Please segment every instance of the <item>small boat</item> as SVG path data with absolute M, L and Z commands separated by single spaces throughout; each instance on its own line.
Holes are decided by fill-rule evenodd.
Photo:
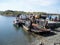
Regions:
M 14 20 L 13 22 L 13 26 L 14 25 L 18 27 L 22 26 L 23 24 L 24 26 L 24 21 L 20 20 Z
M 34 28 L 31 28 L 31 31 L 34 32 L 39 32 L 37 33 L 42 32 L 50 32 L 50 29 L 42 28 L 36 27 L 39 25 L 35 24 L 32 24 Z M 29 30 L 28 26 L 23 25 L 23 27 L 26 31 L 30 31 Z

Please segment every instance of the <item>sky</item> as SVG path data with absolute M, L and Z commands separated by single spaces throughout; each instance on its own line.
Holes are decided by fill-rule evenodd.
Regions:
M 30 12 L 34 12 L 32 11 L 37 12 L 41 12 L 54 13 L 59 13 L 60 15 L 60 0 L 0 0 L 0 11 L 11 10 L 23 11 Z

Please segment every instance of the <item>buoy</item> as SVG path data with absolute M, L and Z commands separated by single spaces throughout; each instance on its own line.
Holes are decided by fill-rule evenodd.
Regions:
M 35 15 L 35 18 L 39 18 L 40 16 L 39 15 Z

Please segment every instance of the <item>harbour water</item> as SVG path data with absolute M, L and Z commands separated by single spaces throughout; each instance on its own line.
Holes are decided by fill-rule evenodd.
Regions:
M 13 25 L 13 21 L 15 18 L 16 17 L 12 17 L 0 16 L 0 45 L 31 45 L 31 44 L 34 40 L 35 42 L 36 36 L 23 30 L 21 27 L 19 28 L 14 27 Z
M 21 28 L 17 28 L 13 26 L 13 19 L 14 21 L 15 17 L 10 17 L 4 16 L 0 16 L 0 45 L 39 45 L 40 42 L 42 42 L 46 45 L 53 45 L 55 41 L 56 42 L 60 42 L 60 32 L 56 31 L 56 30 L 52 32 L 54 33 L 51 33 L 52 35 L 49 34 L 49 36 L 42 36 L 42 35 L 29 32 L 25 31 L 24 29 L 20 27 Z M 60 28 L 59 29 L 60 31 Z M 45 35 L 45 34 L 44 33 L 44 35 Z

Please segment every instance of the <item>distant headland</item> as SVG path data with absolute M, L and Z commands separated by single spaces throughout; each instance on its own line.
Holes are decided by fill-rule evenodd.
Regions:
M 17 16 L 19 14 L 29 15 L 33 14 L 36 15 L 60 15 L 60 14 L 54 14 L 43 12 L 30 12 L 18 11 L 8 10 L 4 10 L 6 11 L 0 11 L 0 15 L 9 16 Z

